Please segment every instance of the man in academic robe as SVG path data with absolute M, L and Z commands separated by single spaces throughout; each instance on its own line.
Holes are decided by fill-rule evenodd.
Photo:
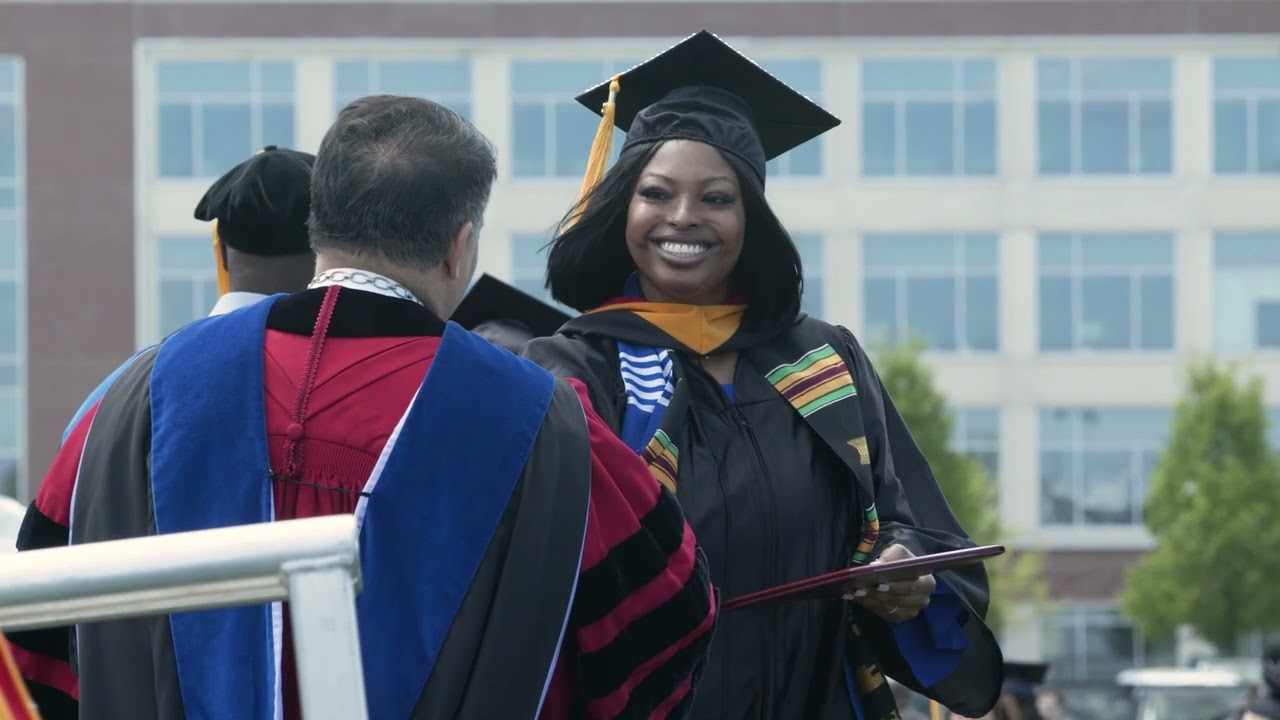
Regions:
M 209 315 L 221 315 L 257 302 L 274 293 L 300 291 L 314 274 L 315 258 L 309 245 L 306 224 L 310 209 L 310 174 L 315 155 L 271 145 L 239 164 L 215 181 L 196 205 L 194 219 L 211 223 L 219 296 Z M 64 441 L 76 423 L 102 396 L 137 353 L 106 378 L 83 402 L 64 432 Z
M 578 718 L 683 717 L 717 617 L 709 574 L 677 502 L 593 412 L 584 391 L 442 319 L 457 307 L 475 270 L 481 221 L 497 169 L 491 144 L 460 115 L 427 100 L 377 95 L 348 105 L 323 140 L 313 170 L 310 230 L 319 272 L 307 290 L 195 322 L 139 356 L 73 430 L 44 481 L 46 493 L 74 491 L 69 528 L 72 544 L 353 511 L 359 521 L 364 588 L 356 603 L 370 716 L 379 720 L 434 718 Z M 287 605 L 276 604 L 77 626 L 78 677 L 47 654 L 28 653 L 23 675 L 58 701 L 41 707 L 48 720 L 79 716 L 88 720 L 260 719 L 300 717 Z

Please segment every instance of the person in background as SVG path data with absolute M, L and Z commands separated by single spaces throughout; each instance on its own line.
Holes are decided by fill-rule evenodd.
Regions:
M 389 720 L 539 718 L 550 720 L 684 716 L 718 613 L 709 574 L 677 502 L 593 413 L 584 391 L 444 320 L 458 307 L 475 271 L 482 221 L 497 170 L 493 147 L 475 127 L 449 108 L 418 98 L 373 95 L 347 105 L 323 139 L 313 169 L 310 229 L 318 271 L 306 290 L 191 323 L 136 359 L 74 430 L 43 481 L 47 488 L 76 488 L 70 523 L 71 544 L 353 512 L 360 523 L 363 590 L 357 608 L 369 717 Z M 78 717 L 84 720 L 180 720 L 184 717 L 301 717 L 287 605 L 275 604 L 77 626 L 78 678 L 65 663 L 30 653 L 23 672 L 31 682 L 61 681 L 57 710 L 41 708 L 46 720 Z
M 494 344 L 518 355 L 533 338 L 551 336 L 571 318 L 567 313 L 512 286 L 488 274 L 484 274 L 475 282 L 450 319 Z
M 195 219 L 211 223 L 219 296 L 209 315 L 216 316 L 250 305 L 272 294 L 296 292 L 304 288 L 314 273 L 315 259 L 309 244 L 306 224 L 310 209 L 310 175 L 315 155 L 271 145 L 233 168 L 214 182 L 199 201 L 194 212 Z M 137 353 L 106 378 L 83 402 L 64 431 L 63 441 L 77 422 L 102 396 Z
M 215 258 L 221 294 L 209 316 L 217 316 L 251 305 L 273 293 L 294 292 L 304 289 L 314 272 L 315 258 L 308 241 L 306 225 L 310 209 L 310 181 L 314 155 L 269 145 L 216 180 L 199 201 L 194 212 L 196 219 L 213 223 Z M 10 633 L 15 655 L 24 668 L 45 666 L 47 673 L 28 677 L 33 695 L 49 717 L 62 716 L 76 681 L 69 666 L 71 641 L 66 628 Z M 43 483 L 26 510 L 14 543 L 18 552 L 67 545 L 74 483 Z M 74 430 L 92 412 L 121 374 L 150 347 L 142 349 L 105 378 L 86 398 L 62 434 L 63 444 Z
M 530 341 L 524 354 L 562 377 L 583 380 L 601 417 L 678 497 L 705 551 L 719 592 L 729 598 L 855 565 L 972 547 L 861 346 L 848 331 L 800 313 L 803 279 L 798 250 L 764 197 L 766 162 L 836 126 L 838 120 L 705 30 L 577 99 L 603 115 L 579 202 L 568 211 L 550 248 L 547 276 L 553 299 L 581 312 L 553 337 Z M 1000 647 L 983 621 L 989 597 L 985 570 L 978 564 L 836 597 L 724 614 L 692 713 L 699 719 L 886 720 L 898 714 L 886 675 L 958 711 L 981 716 L 997 701 L 1002 674 Z M 628 132 L 617 162 L 605 172 L 615 126 Z
M 1044 663 L 1014 662 L 1006 662 L 1004 666 L 1005 679 L 1002 688 L 1000 700 L 993 712 L 993 720 L 1042 720 L 1037 707 L 1037 687 L 1043 684 L 1048 671 L 1048 665 Z

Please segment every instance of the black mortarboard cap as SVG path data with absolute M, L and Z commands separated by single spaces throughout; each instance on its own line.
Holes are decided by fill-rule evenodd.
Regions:
M 839 125 L 840 120 L 768 72 L 705 29 L 619 76 L 619 88 L 615 98 L 615 125 L 628 133 L 623 149 L 632 144 L 663 139 L 685 139 L 701 141 L 742 158 L 763 181 L 767 162 Z M 577 97 L 578 101 L 599 115 L 609 96 L 609 80 Z
M 306 226 L 310 210 L 310 178 L 315 155 L 273 146 L 268 147 L 238 165 L 214 182 L 199 202 L 194 213 L 195 218 L 206 222 L 217 221 L 217 237 L 226 246 L 252 255 L 271 256 L 299 254 L 311 251 Z
M 554 306 L 500 280 L 492 275 L 484 274 L 472 286 L 450 319 L 465 328 L 473 331 L 486 322 L 504 321 L 522 326 L 534 337 L 544 337 L 553 335 L 572 317 Z

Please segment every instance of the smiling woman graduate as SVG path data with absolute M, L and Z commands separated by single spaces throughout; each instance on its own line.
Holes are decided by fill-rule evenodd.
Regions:
M 972 547 L 861 346 L 847 330 L 801 314 L 802 274 L 798 250 L 764 198 L 766 162 L 838 125 L 838 120 L 705 31 L 577 98 L 604 116 L 580 199 L 563 222 L 549 254 L 548 284 L 555 299 L 582 312 L 553 337 L 533 340 L 524 353 L 555 373 L 584 381 L 601 416 L 677 495 L 709 559 L 714 581 L 725 599 L 856 564 Z M 980 564 L 899 583 L 855 597 L 777 605 L 723 615 L 692 716 L 721 719 L 886 720 L 897 716 L 885 674 L 967 716 L 984 715 L 996 702 L 1002 678 L 1000 649 L 983 620 L 988 602 L 987 579 Z M 616 165 L 604 171 L 614 124 L 628 132 Z

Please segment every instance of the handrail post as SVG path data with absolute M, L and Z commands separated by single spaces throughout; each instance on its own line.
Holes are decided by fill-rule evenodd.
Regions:
M 349 571 L 336 558 L 287 564 L 283 569 L 288 579 L 297 676 L 303 717 L 310 719 L 367 720 L 367 708 L 355 600 L 355 591 Z

